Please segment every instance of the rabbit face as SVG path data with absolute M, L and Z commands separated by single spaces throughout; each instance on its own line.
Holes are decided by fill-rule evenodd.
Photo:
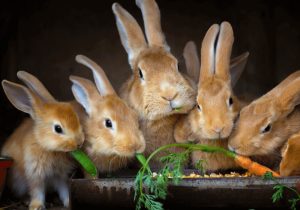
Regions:
M 253 103 L 242 109 L 239 119 L 236 124 L 236 128 L 233 133 L 229 140 L 229 149 L 233 150 L 239 154 L 248 156 L 251 155 L 265 155 L 270 153 L 276 149 L 278 145 L 282 140 L 282 135 L 277 132 L 279 127 L 282 126 L 279 122 L 275 122 L 279 119 L 278 118 L 276 111 L 272 105 L 272 101 L 269 103 Z
M 35 136 L 43 136 L 43 138 L 37 138 L 38 142 L 44 149 L 52 151 L 61 151 L 66 152 L 71 151 L 76 149 L 82 145 L 84 140 L 84 135 L 78 118 L 76 114 L 71 105 L 65 103 L 53 104 L 55 103 L 45 104 L 44 106 L 38 114 L 35 123 Z
M 133 157 L 135 153 L 140 153 L 144 151 L 145 147 L 145 142 L 142 134 L 139 128 L 138 121 L 138 117 L 136 113 L 125 104 L 122 100 L 115 96 L 109 95 L 103 97 L 101 101 L 95 105 L 95 114 L 91 114 L 91 116 L 87 119 L 85 128 L 87 137 L 87 148 L 90 152 L 95 154 L 116 155 L 126 157 Z
M 192 122 L 192 128 L 195 134 L 202 138 L 207 139 L 222 139 L 226 138 L 231 134 L 234 124 L 234 122 L 238 114 L 239 106 L 239 102 L 233 94 L 231 89 L 231 85 L 216 77 L 212 77 L 211 80 L 204 82 L 201 86 L 198 91 L 197 102 L 197 106 L 194 110 L 191 116 Z
M 189 84 L 178 71 L 177 60 L 170 54 L 158 49 L 154 50 L 152 49 L 143 54 L 139 59 L 135 69 L 135 80 L 132 91 L 135 91 L 136 101 L 139 101 L 140 104 L 133 104 L 134 108 L 139 111 L 142 117 L 151 120 L 156 120 L 175 113 L 186 113 L 194 106 L 195 92 Z

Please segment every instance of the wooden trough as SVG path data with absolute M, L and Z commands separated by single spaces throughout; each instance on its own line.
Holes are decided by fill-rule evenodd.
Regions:
M 273 188 L 276 184 L 273 180 L 266 181 L 259 177 L 239 177 L 237 178 L 209 178 L 185 179 L 177 185 L 170 185 L 167 200 L 163 202 L 165 209 L 208 209 L 219 208 L 242 209 L 289 209 L 289 204 L 288 200 L 295 195 L 290 192 L 285 192 L 283 200 L 273 204 L 271 198 L 274 192 Z M 94 180 L 80 179 L 73 179 L 70 181 L 71 193 L 71 201 L 72 209 L 134 209 L 135 205 L 133 200 L 134 192 L 134 176 L 129 177 L 111 178 L 103 178 Z M 276 181 L 289 187 L 296 188 L 300 181 L 300 176 L 298 177 L 280 178 Z

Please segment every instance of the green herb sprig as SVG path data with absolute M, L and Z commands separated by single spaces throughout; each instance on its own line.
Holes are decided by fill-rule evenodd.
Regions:
M 149 210 L 163 210 L 163 204 L 157 200 L 166 199 L 167 193 L 167 187 L 170 182 L 177 184 L 181 181 L 183 173 L 182 170 L 184 165 L 187 161 L 191 152 L 195 150 L 212 153 L 217 152 L 223 153 L 228 156 L 233 157 L 236 155 L 234 153 L 225 149 L 218 147 L 196 144 L 169 144 L 161 147 L 154 151 L 147 159 L 141 154 L 137 154 L 136 156 L 142 166 L 138 172 L 136 176 L 135 183 L 135 194 L 134 199 L 136 202 L 136 210 L 140 210 L 144 207 Z M 150 168 L 149 163 L 156 155 L 163 151 L 167 151 L 167 155 L 159 159 L 163 164 L 164 162 L 164 167 L 158 171 L 158 175 L 155 177 L 153 177 L 153 173 Z M 186 149 L 185 151 L 178 153 L 173 153 L 169 152 L 169 148 L 173 147 L 182 148 Z M 144 184 L 151 194 L 145 193 L 144 188 Z M 202 168 L 201 163 L 199 163 L 199 167 Z
M 271 180 L 275 182 L 276 184 L 273 188 L 275 191 L 272 196 L 272 202 L 275 203 L 283 199 L 283 195 L 285 190 L 287 190 L 293 192 L 295 195 L 295 197 L 288 200 L 288 201 L 290 204 L 290 209 L 292 210 L 296 210 L 297 208 L 296 209 L 297 204 L 300 200 L 300 195 L 298 191 L 293 188 L 287 186 L 279 183 L 273 176 L 271 172 L 267 172 L 263 177 L 264 180 Z

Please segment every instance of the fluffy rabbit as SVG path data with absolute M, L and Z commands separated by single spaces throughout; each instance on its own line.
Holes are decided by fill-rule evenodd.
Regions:
M 128 58 L 133 74 L 125 83 L 121 89 L 121 97 L 127 101 L 129 105 L 137 111 L 140 119 L 140 125 L 146 140 L 146 156 L 160 146 L 174 142 L 173 131 L 175 123 L 180 113 L 186 113 L 194 106 L 195 100 L 195 92 L 187 80 L 178 72 L 177 59 L 171 54 L 160 25 L 160 12 L 155 0 L 137 0 L 136 3 L 142 12 L 147 40 L 147 43 L 142 31 L 136 20 L 124 9 L 118 3 L 114 3 L 112 8 L 116 18 L 117 26 L 122 43 L 125 49 L 128 54 Z
M 282 159 L 280 163 L 280 175 L 283 176 L 300 175 L 300 156 L 299 158 L 300 150 L 300 132 L 297 133 L 291 136 L 285 145 L 282 150 Z
M 187 115 L 182 116 L 178 121 L 175 127 L 174 136 L 177 142 L 199 141 L 199 143 L 227 148 L 227 139 L 231 133 L 237 116 L 241 106 L 239 101 L 233 92 L 232 88 L 238 79 L 245 66 L 249 52 L 247 52 L 236 58 L 230 61 L 231 52 L 234 38 L 231 25 L 227 22 L 223 22 L 220 26 L 216 24 L 210 27 L 206 34 L 202 43 L 201 54 L 201 67 L 198 87 L 197 106 Z M 201 159 L 205 159 L 207 163 L 206 169 L 212 171 L 232 168 L 236 166 L 233 160 L 221 154 L 211 154 L 200 152 L 193 152 L 192 157 L 193 164 L 195 164 Z M 192 72 L 195 77 L 197 70 L 190 70 L 190 68 L 196 68 L 197 64 L 190 64 L 197 61 L 193 53 L 194 49 L 187 54 L 185 49 L 184 57 L 187 65 L 187 72 Z
M 40 97 L 23 86 L 4 80 L 2 84 L 5 93 L 11 103 L 18 109 L 31 115 L 31 119 L 26 119 L 14 132 L 5 143 L 1 151 L 1 155 L 13 157 L 14 162 L 13 166 L 9 172 L 8 179 L 8 183 L 12 190 L 19 196 L 21 196 L 29 192 L 31 198 L 29 208 L 33 210 L 44 208 L 45 194 L 48 187 L 53 187 L 58 193 L 65 207 L 69 207 L 69 195 L 67 183 L 68 173 L 70 173 L 72 168 L 72 162 L 66 153 L 76 149 L 83 144 L 84 136 L 78 117 L 72 106 L 68 103 L 57 102 L 54 99 L 50 101 Z
M 300 103 L 300 71 L 296 71 L 285 79 L 278 85 L 266 94 L 257 99 L 245 107 L 241 110 L 239 120 L 237 121 L 236 128 L 229 140 L 229 148 L 239 154 L 249 156 L 263 157 L 262 162 L 272 167 L 277 165 L 280 158 L 280 150 L 287 141 L 291 135 L 299 131 L 300 129 L 300 113 L 298 108 L 294 108 Z M 269 160 L 272 162 L 265 162 Z
M 145 141 L 138 125 L 138 116 L 132 109 L 127 106 L 125 102 L 118 97 L 101 67 L 87 57 L 82 55 L 78 55 L 75 60 L 92 70 L 97 89 L 91 81 L 83 78 L 72 76 L 70 78 L 73 84 L 72 87 L 73 94 L 78 102 L 72 102 L 72 104 L 79 114 L 83 127 L 86 138 L 83 147 L 84 149 L 97 166 L 99 172 L 107 172 L 114 171 L 123 167 L 127 166 L 128 161 L 133 157 L 136 152 L 143 152 L 145 148 Z M 43 97 L 53 98 L 38 80 L 31 75 L 25 72 L 19 72 L 18 77 L 24 81 L 32 90 L 43 94 Z M 81 105 L 85 109 L 81 110 Z
M 116 170 L 126 166 L 129 160 L 133 158 L 136 153 L 142 153 L 145 149 L 145 141 L 141 131 L 139 130 L 138 117 L 135 111 L 128 106 L 123 100 L 118 97 L 101 67 L 88 58 L 82 55 L 76 56 L 76 61 L 86 66 L 92 70 L 97 88 L 88 80 L 82 78 L 71 76 L 70 78 L 73 84 L 71 88 L 76 99 L 84 108 L 87 114 L 87 115 L 83 121 L 84 130 L 86 137 L 84 149 L 96 164 L 100 172 L 106 172 Z

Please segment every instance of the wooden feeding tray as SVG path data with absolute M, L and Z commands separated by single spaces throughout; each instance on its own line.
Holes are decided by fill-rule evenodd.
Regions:
M 288 200 L 294 195 L 287 191 L 284 195 L 283 199 L 274 204 L 271 199 L 274 192 L 273 187 L 277 184 L 271 180 L 266 181 L 259 177 L 239 177 L 229 178 L 192 178 L 184 179 L 177 185 L 170 184 L 167 199 L 163 201 L 165 209 L 199 209 L 218 208 L 245 209 L 289 209 L 289 204 Z M 94 180 L 82 179 L 73 179 L 70 181 L 71 193 L 71 201 L 72 209 L 134 209 L 135 205 L 133 200 L 134 194 L 134 175 L 124 176 L 108 178 L 102 178 Z M 295 177 L 281 178 L 276 179 L 281 184 L 283 184 L 289 187 L 296 188 L 300 181 L 300 176 Z

